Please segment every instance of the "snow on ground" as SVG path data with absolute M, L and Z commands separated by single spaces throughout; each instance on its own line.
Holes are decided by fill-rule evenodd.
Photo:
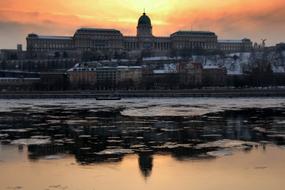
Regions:
M 272 67 L 273 72 L 276 73 L 285 73 L 285 65 L 281 66 L 276 65 L 278 66 L 274 65 Z
M 243 73 L 244 67 L 246 67 L 251 64 L 251 60 L 253 56 L 250 52 L 240 52 L 238 53 L 234 53 L 228 54 L 224 57 L 218 55 L 206 56 L 194 56 L 193 59 L 194 62 L 200 62 L 203 64 L 203 68 L 226 68 L 227 70 L 228 75 L 242 75 Z M 276 73 L 285 73 L 285 51 L 284 51 L 279 54 L 275 52 L 273 52 L 269 53 L 268 58 L 271 63 L 273 72 Z M 258 52 L 254 55 L 258 58 L 262 58 L 263 54 Z

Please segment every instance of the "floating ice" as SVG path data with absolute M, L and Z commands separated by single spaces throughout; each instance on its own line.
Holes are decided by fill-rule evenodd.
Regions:
M 282 98 L 276 98 L 266 99 L 266 104 L 264 104 L 264 98 L 233 98 L 235 99 L 227 98 L 220 99 L 216 98 L 178 98 L 174 99 L 168 98 L 154 98 L 152 99 L 145 99 L 145 102 L 135 102 L 138 100 L 134 99 L 134 104 L 126 104 L 124 110 L 120 113 L 125 116 L 136 117 L 157 117 L 178 116 L 182 117 L 189 116 L 199 116 L 207 114 L 212 113 L 220 112 L 230 110 L 238 110 L 248 108 L 260 108 L 258 109 L 267 108 L 276 108 L 283 107 L 284 99 Z
M 277 121 L 276 124 L 285 124 L 285 121 Z
M 48 160 L 56 160 L 64 158 L 64 155 L 51 155 L 43 157 L 43 159 Z
M 47 144 L 51 143 L 50 139 L 19 139 L 18 140 L 14 140 L 10 143 L 12 144 L 19 145 L 36 145 Z
M 0 131 L 4 132 L 8 132 L 7 133 L 11 132 L 14 133 L 12 132 L 22 133 L 27 132 L 32 130 L 34 129 L 28 128 L 24 129 L 4 129 Z
M 134 153 L 134 151 L 130 149 L 108 149 L 104 150 L 95 154 L 99 155 L 103 155 L 101 156 L 108 155 L 119 155 L 126 154 L 130 154 Z
M 233 154 L 233 151 L 229 149 L 222 149 L 224 150 L 220 150 L 207 152 L 207 155 L 215 157 L 218 157 L 229 156 Z
M 169 142 L 168 142 L 164 144 L 159 146 L 152 146 L 152 148 L 159 149 L 171 149 L 186 148 L 192 148 L 192 145 L 190 144 L 180 144 Z
M 260 127 L 256 127 L 252 130 L 262 133 L 266 133 L 268 131 L 264 128 Z
M 9 136 L 8 134 L 0 134 L 0 138 L 5 138 Z
M 207 148 L 247 148 L 249 146 L 255 146 L 259 144 L 257 143 L 244 141 L 236 140 L 222 139 L 224 140 L 220 140 L 206 143 L 196 145 L 195 149 L 196 148 L 198 149 Z

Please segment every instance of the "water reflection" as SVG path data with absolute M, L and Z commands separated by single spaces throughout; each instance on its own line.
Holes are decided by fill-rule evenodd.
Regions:
M 138 161 L 140 170 L 143 176 L 146 178 L 150 176 L 152 171 L 153 165 L 153 155 L 148 153 L 140 153 L 139 156 Z
M 166 114 L 158 113 L 153 116 L 154 110 L 164 112 L 169 109 L 166 103 L 160 105 L 139 103 L 142 110 L 152 109 L 151 113 L 147 113 L 142 117 L 137 117 L 143 113 L 126 115 L 126 109 L 123 105 L 115 106 L 96 105 L 82 106 L 73 106 L 73 104 L 49 105 L 26 105 L 12 108 L 8 111 L 4 110 L 0 111 L 0 180 L 1 178 L 0 189 L 19 188 L 32 190 L 64 188 L 72 190 L 81 189 L 162 189 L 166 190 L 175 188 L 180 189 L 228 189 L 230 185 L 233 190 L 247 188 L 263 190 L 284 187 L 284 152 L 283 148 L 285 144 L 285 107 L 265 106 L 261 108 L 247 107 L 207 112 L 203 115 L 192 115 L 185 113 L 187 109 L 191 111 L 191 106 L 179 104 L 169 106 L 176 109 L 177 114 Z M 201 107 L 208 110 L 206 103 Z M 271 144 L 276 144 L 279 148 Z
M 52 190 L 57 188 L 69 190 L 88 189 L 100 189 L 104 190 L 113 189 L 136 189 L 141 190 L 146 189 L 155 190 L 159 189 L 170 190 L 175 187 L 182 190 L 193 189 L 201 190 L 204 189 L 227 189 L 230 187 L 234 190 L 244 189 L 241 187 L 249 187 L 255 190 L 275 189 L 280 190 L 284 187 L 284 177 L 285 173 L 284 162 L 285 151 L 275 146 L 268 146 L 265 153 L 262 148 L 254 149 L 249 153 L 239 151 L 232 155 L 213 160 L 192 160 L 191 158 L 182 160 L 178 160 L 168 155 L 147 154 L 139 155 L 131 155 L 125 156 L 121 162 L 112 162 L 83 166 L 78 164 L 74 164 L 74 156 L 50 157 L 52 156 L 43 157 L 36 162 L 27 163 L 27 160 L 20 158 L 26 154 L 27 149 L 25 147 L 23 152 L 17 152 L 17 146 L 11 146 L 9 149 L 5 148 L 1 151 L 0 158 L 4 160 L 0 165 L 1 172 L 0 177 L 1 181 L 0 188 L 4 190 L 19 187 L 24 190 Z M 13 152 L 18 154 L 18 160 L 11 161 L 11 157 L 7 157 L 3 159 L 3 155 L 17 156 L 10 154 L 13 147 Z
M 285 108 L 250 108 L 217 112 L 199 116 L 187 117 L 176 117 L 172 116 L 158 117 L 145 117 L 125 116 L 121 114 L 124 108 L 107 108 L 103 107 L 89 108 L 76 108 L 64 106 L 46 106 L 43 105 L 20 108 L 15 108 L 8 112 L 0 112 L 0 139 L 2 144 L 15 144 L 19 145 L 18 150 L 23 151 L 23 145 L 27 145 L 28 149 L 28 156 L 30 160 L 37 160 L 47 156 L 59 154 L 71 154 L 75 156 L 77 162 L 84 165 L 108 162 L 121 162 L 126 154 L 137 154 L 139 157 L 139 166 L 142 174 L 146 177 L 151 176 L 153 165 L 152 154 L 171 154 L 176 160 L 195 159 L 211 159 L 220 155 L 227 154 L 234 149 L 238 148 L 249 152 L 253 147 L 262 145 L 264 149 L 269 142 L 281 145 L 285 145 L 285 138 L 284 134 L 285 130 Z

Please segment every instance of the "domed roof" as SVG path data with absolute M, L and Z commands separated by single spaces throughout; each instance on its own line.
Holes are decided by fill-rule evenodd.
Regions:
M 149 18 L 150 17 L 145 14 L 147 13 L 143 13 L 143 15 L 139 18 L 138 25 L 142 24 L 147 25 L 151 25 L 151 19 Z
M 29 36 L 27 37 L 32 38 L 37 38 L 39 36 L 37 34 L 31 33 L 27 35 Z

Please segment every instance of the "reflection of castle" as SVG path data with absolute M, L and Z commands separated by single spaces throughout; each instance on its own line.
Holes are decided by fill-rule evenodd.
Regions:
M 143 176 L 145 177 L 149 177 L 151 174 L 153 166 L 153 156 L 150 154 L 139 154 L 139 158 L 138 159 L 140 170 Z
M 65 37 L 59 36 L 42 36 L 35 34 L 29 34 L 27 38 L 27 48 L 28 52 L 36 54 L 47 54 L 45 53 L 53 54 L 56 52 L 61 53 L 76 52 L 81 53 L 85 51 L 92 51 L 100 53 L 113 53 L 125 52 L 137 54 L 144 50 L 148 50 L 158 55 L 164 55 L 168 53 L 172 50 L 193 49 L 215 50 L 219 49 L 227 51 L 244 51 L 252 48 L 252 42 L 248 39 L 229 41 L 222 41 L 219 44 L 216 33 L 204 31 L 178 31 L 170 35 L 170 37 L 153 37 L 151 19 L 144 12 L 143 15 L 139 18 L 137 28 L 137 36 L 124 36 L 120 31 L 113 29 L 82 28 L 77 30 L 74 36 Z

